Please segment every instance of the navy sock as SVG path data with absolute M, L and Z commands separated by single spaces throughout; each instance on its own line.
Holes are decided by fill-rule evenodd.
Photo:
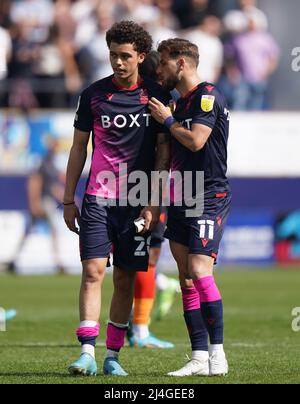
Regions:
M 223 304 L 221 299 L 219 301 L 203 303 L 201 301 L 201 308 L 202 316 L 209 334 L 210 339 L 210 343 L 215 345 L 219 344 L 223 344 L 223 334 L 224 330 L 223 317 Z
M 189 334 L 191 342 L 192 347 L 192 351 L 208 351 L 208 335 L 206 327 L 202 317 L 201 309 L 195 309 L 197 310 L 187 311 L 184 314 L 186 324 Z
M 95 347 L 96 345 L 96 338 L 98 337 L 78 337 L 79 342 L 83 345 L 91 345 Z

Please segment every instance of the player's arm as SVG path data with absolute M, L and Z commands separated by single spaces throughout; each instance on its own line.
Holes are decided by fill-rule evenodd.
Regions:
M 66 178 L 66 182 L 64 196 L 64 218 L 67 225 L 70 230 L 78 234 L 78 230 L 76 226 L 76 219 L 78 223 L 80 219 L 79 210 L 74 202 L 76 189 L 87 159 L 87 148 L 89 140 L 90 133 L 81 131 L 75 128 L 74 135 L 73 144 L 70 153 L 67 170 Z
M 170 168 L 171 160 L 171 156 L 170 133 L 159 133 L 158 135 L 155 167 L 155 171 L 159 177 L 160 176 L 161 180 L 157 181 L 157 177 L 156 179 L 154 175 L 152 186 L 152 195 L 151 200 L 155 203 L 159 205 L 163 197 L 164 191 L 168 179 Z
M 171 153 L 170 148 L 170 135 L 167 133 L 160 133 L 159 135 L 158 133 L 157 148 L 155 167 L 155 170 L 159 172 L 168 171 L 170 170 Z
M 197 152 L 203 148 L 212 132 L 211 128 L 205 125 L 201 124 L 193 124 L 191 130 L 184 127 L 178 122 L 174 121 L 170 129 L 171 134 L 183 145 L 193 152 Z M 159 123 L 164 124 L 167 119 L 172 117 L 171 111 L 169 107 L 165 107 L 161 102 L 154 98 L 152 98 L 149 104 L 152 116 L 156 119 Z
M 155 167 L 155 172 L 159 175 L 165 173 L 165 174 L 159 182 L 157 176 L 152 176 L 151 193 L 151 201 L 148 207 L 144 208 L 140 216 L 145 218 L 145 226 L 142 235 L 148 231 L 153 229 L 158 222 L 161 210 L 160 207 L 160 202 L 162 198 L 165 186 L 166 185 L 170 168 L 171 155 L 170 150 L 170 138 L 169 134 L 165 133 L 159 133 L 158 135 L 156 156 Z
M 191 130 L 185 128 L 180 124 L 176 122 L 171 126 L 170 131 L 173 136 L 183 145 L 193 152 L 197 152 L 201 150 L 205 145 L 208 139 L 212 132 L 212 129 L 207 126 L 200 124 L 193 124 Z
M 161 211 L 160 206 L 160 202 L 162 198 L 165 186 L 168 178 L 168 174 L 170 169 L 170 160 L 171 162 L 170 153 L 170 138 L 169 134 L 165 133 L 159 133 L 158 135 L 155 168 L 155 172 L 159 175 L 165 173 L 165 174 L 160 181 L 156 176 L 152 176 L 151 193 L 151 200 L 148 207 L 142 210 L 141 216 L 145 218 L 145 226 L 142 235 L 148 231 L 153 229 L 158 222 Z

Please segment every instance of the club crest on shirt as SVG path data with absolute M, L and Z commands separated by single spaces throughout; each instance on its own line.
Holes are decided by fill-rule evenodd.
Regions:
M 203 95 L 201 99 L 201 109 L 205 112 L 211 112 L 213 109 L 215 100 L 215 96 L 207 95 Z
M 112 101 L 114 94 L 110 93 L 108 93 L 107 95 L 106 93 L 106 97 L 109 102 Z
M 140 96 L 140 103 L 143 105 L 147 105 L 149 102 L 149 95 L 147 90 L 145 89 L 141 89 Z

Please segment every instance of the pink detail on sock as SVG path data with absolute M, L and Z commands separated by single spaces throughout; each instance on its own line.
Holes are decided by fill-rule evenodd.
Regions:
M 183 306 L 185 312 L 200 309 L 200 300 L 198 291 L 194 288 L 182 288 L 182 292 Z
M 107 336 L 106 345 L 108 349 L 116 350 L 120 350 L 124 345 L 125 337 L 127 332 L 127 328 L 119 328 L 109 323 L 107 329 Z
M 200 297 L 200 302 L 203 303 L 213 302 L 217 301 L 222 300 L 221 294 L 220 293 L 215 282 L 215 280 L 213 276 L 209 276 L 195 281 L 194 282 L 195 287 L 199 293 Z
M 77 337 L 98 337 L 99 335 L 100 327 L 99 323 L 97 326 L 93 327 L 81 327 L 77 329 L 76 333 Z

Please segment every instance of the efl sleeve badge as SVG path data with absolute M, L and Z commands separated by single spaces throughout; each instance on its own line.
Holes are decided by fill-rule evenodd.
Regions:
M 174 100 L 170 100 L 169 105 L 170 111 L 171 109 L 172 114 L 174 114 L 176 109 L 176 102 Z
M 207 95 L 203 95 L 201 99 L 201 109 L 205 112 L 211 112 L 213 109 L 215 101 L 215 96 Z

